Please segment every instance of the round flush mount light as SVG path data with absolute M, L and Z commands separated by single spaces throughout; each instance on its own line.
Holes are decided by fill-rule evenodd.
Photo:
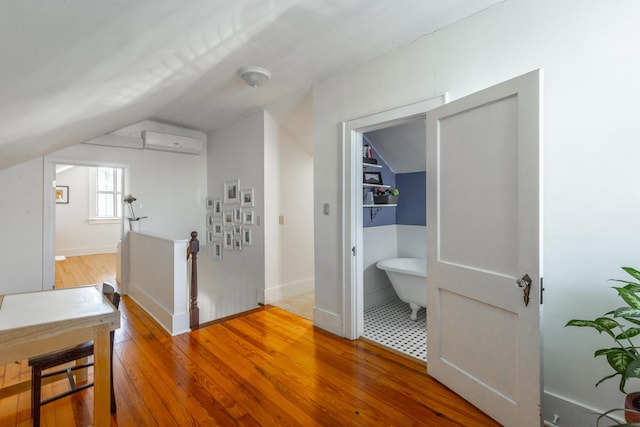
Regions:
M 262 67 L 256 66 L 249 66 L 238 69 L 238 74 L 248 85 L 255 88 L 263 86 L 271 77 L 271 73 L 266 69 Z

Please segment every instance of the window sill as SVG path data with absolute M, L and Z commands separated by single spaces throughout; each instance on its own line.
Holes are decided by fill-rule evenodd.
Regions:
M 88 220 L 88 224 L 92 225 L 107 224 L 117 224 L 121 223 L 121 219 L 119 218 L 89 218 Z

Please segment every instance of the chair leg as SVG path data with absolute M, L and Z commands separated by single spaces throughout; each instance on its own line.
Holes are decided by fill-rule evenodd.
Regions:
M 39 427 L 40 423 L 40 413 L 41 391 L 41 379 L 42 371 L 40 367 L 34 366 L 32 369 L 32 377 L 31 406 L 31 414 L 33 421 L 33 427 Z

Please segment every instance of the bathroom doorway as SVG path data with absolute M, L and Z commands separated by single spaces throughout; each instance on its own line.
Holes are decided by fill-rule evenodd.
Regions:
M 426 360 L 426 322 L 424 318 L 425 309 L 418 310 L 416 322 L 410 319 L 412 311 L 406 303 L 400 301 L 384 272 L 376 267 L 377 262 L 385 258 L 403 256 L 426 259 L 426 235 L 425 190 L 417 190 L 423 202 L 413 197 L 415 204 L 422 203 L 421 212 L 423 219 L 420 225 L 397 224 L 398 207 L 385 207 L 371 206 L 363 188 L 364 181 L 377 178 L 378 173 L 369 174 L 363 181 L 365 171 L 379 172 L 383 185 L 395 188 L 398 174 L 393 172 L 394 167 L 399 172 L 409 171 L 406 175 L 421 174 L 424 183 L 426 166 L 414 167 L 415 163 L 426 165 L 426 149 L 425 122 L 426 112 L 446 102 L 446 94 L 413 104 L 344 123 L 345 165 L 348 171 L 345 175 L 345 201 L 345 217 L 354 219 L 345 223 L 345 236 L 351 236 L 345 248 L 345 293 L 344 298 L 345 310 L 345 337 L 355 339 L 365 336 L 365 311 L 388 302 L 396 303 L 398 312 L 404 310 L 405 318 L 412 323 L 400 327 L 407 331 L 415 326 L 419 331 L 417 340 L 419 349 L 408 355 L 421 360 Z M 366 156 L 364 150 L 365 145 L 371 146 L 382 165 L 379 171 L 364 166 Z M 405 194 L 401 190 L 398 201 L 402 204 L 402 198 L 411 194 L 412 190 L 406 187 Z M 407 333 L 407 339 L 400 339 L 399 346 L 406 346 L 411 339 Z M 387 308 L 381 307 L 382 317 L 391 317 Z M 406 139 L 403 143 L 398 139 L 413 132 L 415 137 Z M 390 165 L 391 175 L 385 170 Z M 426 295 L 426 279 L 423 289 Z
M 395 125 L 362 133 L 363 155 L 363 247 L 363 280 L 364 328 L 362 337 L 409 356 L 426 362 L 426 277 L 422 274 L 426 269 L 426 123 L 425 116 L 419 116 Z M 367 183 L 370 173 L 376 183 Z

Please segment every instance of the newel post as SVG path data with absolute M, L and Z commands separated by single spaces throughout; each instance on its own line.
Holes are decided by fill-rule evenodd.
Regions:
M 190 329 L 197 329 L 199 325 L 198 290 L 197 273 L 197 254 L 199 250 L 199 242 L 197 238 L 198 234 L 196 231 L 191 231 L 191 239 L 188 246 L 187 253 L 187 259 L 191 256 L 192 265 L 191 272 L 190 297 Z

